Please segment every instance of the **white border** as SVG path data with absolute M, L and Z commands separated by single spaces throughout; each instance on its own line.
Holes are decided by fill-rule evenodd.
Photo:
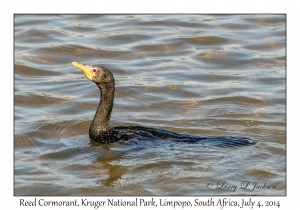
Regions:
M 169 0 L 165 1 L 160 0 L 140 1 L 142 0 L 105 1 L 101 0 L 95 1 L 61 1 L 56 0 L 46 1 L 26 0 L 28 1 L 16 1 L 6 2 L 2 4 L 1 21 L 1 70 L 2 74 L 0 78 L 2 102 L 1 105 L 1 153 L 1 206 L 15 209 L 15 207 L 19 208 L 19 199 L 22 197 L 13 197 L 13 29 L 13 14 L 18 13 L 124 13 L 128 14 L 135 13 L 195 13 L 199 14 L 206 13 L 287 13 L 287 108 L 287 171 L 287 197 L 254 197 L 253 199 L 262 201 L 271 199 L 280 200 L 282 205 L 280 209 L 286 209 L 293 206 L 298 206 L 298 185 L 299 169 L 298 163 L 299 146 L 299 133 L 297 133 L 299 125 L 298 120 L 299 112 L 298 93 L 300 89 L 299 82 L 299 55 L 298 51 L 299 43 L 299 17 L 298 4 L 294 1 L 281 1 L 267 0 L 263 1 L 259 0 L 245 1 L 236 0 L 232 1 L 205 1 L 197 0 L 173 1 Z M 51 197 L 52 199 L 63 200 L 68 200 L 72 197 Z M 174 199 L 189 199 L 186 197 L 174 197 Z M 233 197 L 233 199 L 239 199 L 243 197 Z M 214 197 L 215 200 L 223 197 Z

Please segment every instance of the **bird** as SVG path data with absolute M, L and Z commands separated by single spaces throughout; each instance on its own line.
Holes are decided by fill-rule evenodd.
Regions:
M 104 67 L 96 65 L 87 65 L 76 62 L 72 62 L 72 65 L 81 70 L 88 79 L 96 84 L 100 90 L 101 95 L 99 104 L 89 129 L 89 136 L 91 140 L 101 143 L 113 143 L 119 141 L 126 141 L 135 138 L 139 139 L 143 138 L 152 139 L 170 139 L 192 143 L 198 142 L 202 144 L 217 146 L 235 146 L 252 145 L 257 143 L 246 137 L 224 136 L 197 136 L 177 133 L 163 129 L 141 126 L 127 126 L 109 127 L 109 122 L 111 114 L 113 108 L 115 88 L 115 82 L 114 77 L 110 70 Z

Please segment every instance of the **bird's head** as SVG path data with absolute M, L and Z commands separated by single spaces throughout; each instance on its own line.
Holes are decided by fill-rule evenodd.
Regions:
M 114 83 L 114 78 L 111 72 L 103 67 L 99 66 L 91 65 L 84 65 L 76 62 L 72 62 L 72 66 L 73 65 L 81 70 L 85 75 L 88 79 L 97 84 L 110 83 Z

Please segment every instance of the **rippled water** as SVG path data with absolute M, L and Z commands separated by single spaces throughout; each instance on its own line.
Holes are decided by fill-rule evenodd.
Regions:
M 286 25 L 286 15 L 15 15 L 14 121 L 14 191 L 15 195 L 285 195 L 286 191 Z M 109 126 L 140 125 L 160 128 L 181 133 L 203 136 L 237 136 L 248 137 L 257 142 L 257 145 L 235 148 L 208 146 L 175 142 L 171 140 L 131 140 L 126 143 L 98 144 L 90 141 L 88 134 L 89 127 L 99 101 L 99 89 L 91 82 L 87 80 L 81 71 L 71 65 L 72 61 L 88 64 L 98 64 L 111 70 L 116 80 L 116 89 L 114 107 Z M 270 189 L 247 190 L 238 188 L 243 181 L 257 182 L 277 187 Z M 238 186 L 235 191 L 217 189 L 208 183 L 217 184 L 218 182 Z

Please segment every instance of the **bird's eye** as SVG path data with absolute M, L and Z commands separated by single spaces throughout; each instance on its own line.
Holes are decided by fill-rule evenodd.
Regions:
M 95 72 L 93 73 L 97 72 L 97 69 L 93 68 L 95 69 L 92 69 L 92 72 Z

